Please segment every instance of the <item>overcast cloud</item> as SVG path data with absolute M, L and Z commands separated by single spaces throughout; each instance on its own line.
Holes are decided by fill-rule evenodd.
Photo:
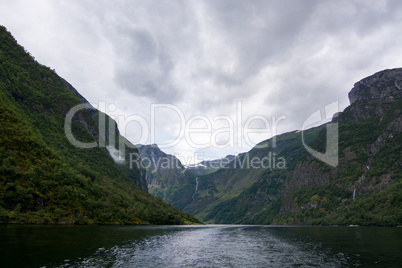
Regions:
M 188 162 L 195 162 L 194 153 L 202 153 L 198 157 L 220 157 L 248 150 L 255 143 L 284 132 L 300 129 L 309 115 L 335 101 L 339 101 L 339 109 L 343 110 L 349 103 L 347 95 L 355 82 L 378 71 L 402 66 L 402 1 L 365 0 L 361 1 L 235 1 L 231 0 L 187 1 L 162 0 L 150 1 L 97 1 L 81 0 L 59 1 L 44 0 L 38 1 L 0 0 L 0 21 L 39 62 L 54 69 L 92 103 L 103 101 L 116 107 L 107 112 L 112 115 L 136 116 L 151 124 L 151 104 L 169 104 L 173 106 L 155 110 L 155 127 L 141 128 L 141 121 L 121 124 L 120 128 L 131 142 L 159 143 L 164 151 L 178 155 Z M 238 137 L 238 128 L 234 129 L 234 143 L 230 142 L 231 131 L 210 134 L 222 128 L 230 129 L 232 120 L 235 127 L 241 122 L 245 124 L 251 116 L 267 119 L 272 127 L 274 119 L 283 118 L 277 124 L 277 132 L 251 134 L 250 138 Z M 162 146 L 176 140 L 180 133 L 181 111 L 188 124 L 193 116 L 206 116 L 192 122 L 192 127 L 208 127 L 202 118 L 211 120 L 211 132 L 191 134 L 192 143 L 205 145 L 196 147 L 185 139 L 173 146 Z M 264 127 L 264 120 L 254 120 L 249 127 Z M 228 146 L 220 150 L 215 143 Z M 231 120 L 223 120 L 223 115 Z M 212 135 L 213 145 L 209 144 Z

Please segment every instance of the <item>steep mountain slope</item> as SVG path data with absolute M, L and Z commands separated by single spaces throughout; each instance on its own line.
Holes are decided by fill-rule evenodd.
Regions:
M 180 160 L 173 155 L 167 154 L 160 150 L 156 144 L 150 145 L 142 145 L 136 144 L 142 161 L 142 166 L 146 171 L 146 180 L 148 185 L 149 191 L 153 196 L 161 198 L 165 201 L 180 209 L 193 200 L 192 195 L 194 194 L 194 190 L 196 186 L 196 175 L 185 169 Z
M 302 132 L 297 131 L 286 133 L 260 143 L 249 152 L 238 156 L 228 165 L 212 173 L 188 181 L 180 199 L 169 199 L 172 204 L 196 216 L 205 222 L 223 223 L 276 224 L 382 225 L 393 226 L 402 225 L 402 157 L 401 153 L 402 135 L 402 99 L 402 69 L 393 69 L 379 72 L 356 83 L 349 95 L 351 105 L 343 112 L 336 115 L 330 123 Z M 323 154 L 326 152 L 328 129 L 334 126 L 338 129 L 339 138 L 337 143 L 339 152 L 338 163 L 335 167 L 322 162 L 306 151 L 303 141 L 312 149 Z M 176 185 L 176 191 L 181 191 L 180 185 Z M 173 187 L 167 183 L 164 187 Z M 191 192 L 190 186 L 194 187 Z
M 86 100 L 69 84 L 50 69 L 36 62 L 32 56 L 21 47 L 4 27 L 0 25 L 0 222 L 22 222 L 37 223 L 52 222 L 75 223 L 128 223 L 181 224 L 188 221 L 196 222 L 196 219 L 151 196 L 146 191 L 145 171 L 138 165 L 129 166 L 129 156 L 138 156 L 138 150 L 119 134 L 114 121 L 104 114 L 95 109 L 91 109 Z M 117 165 L 112 157 L 114 152 L 122 152 L 125 148 L 125 161 L 119 161 Z M 87 148 L 80 148 L 72 144 L 71 139 L 76 143 L 95 144 Z M 68 112 L 78 105 L 83 106 L 74 113 Z M 65 124 L 70 114 L 71 124 Z

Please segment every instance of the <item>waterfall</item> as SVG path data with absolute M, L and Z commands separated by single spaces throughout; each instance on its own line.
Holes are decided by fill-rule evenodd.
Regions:
M 198 187 L 198 176 L 196 179 L 196 184 L 195 191 L 192 197 L 193 201 L 196 193 L 197 193 Z
M 356 189 L 355 187 L 353 194 L 353 200 L 355 200 L 356 190 Z

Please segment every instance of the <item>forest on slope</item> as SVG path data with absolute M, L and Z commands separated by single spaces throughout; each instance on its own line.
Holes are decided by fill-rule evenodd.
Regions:
M 66 116 L 70 109 L 86 101 L 73 87 L 49 68 L 40 64 L 21 46 L 17 42 L 4 26 L 0 26 L 0 222 L 17 223 L 93 223 L 116 224 L 181 224 L 199 222 L 196 218 L 177 209 L 146 192 L 145 171 L 135 165 L 130 168 L 127 161 L 123 164 L 116 164 L 106 148 L 99 146 L 88 149 L 79 148 L 70 143 L 66 136 L 64 126 Z M 109 133 L 99 133 L 99 116 L 106 116 L 106 122 L 110 122 L 108 117 L 95 109 L 85 109 L 79 111 L 72 120 L 72 132 L 75 138 L 82 142 L 101 142 Z M 123 139 L 126 146 L 126 156 L 130 153 L 139 153 L 135 147 L 118 134 L 106 145 L 118 148 L 118 141 Z

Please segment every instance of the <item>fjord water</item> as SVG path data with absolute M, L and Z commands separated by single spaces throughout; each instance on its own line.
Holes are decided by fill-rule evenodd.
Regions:
M 220 225 L 194 226 L 57 226 L 1 225 L 0 230 L 0 267 L 353 267 L 357 266 L 368 267 L 398 267 L 402 262 L 402 228 L 344 227 L 296 227 L 264 226 Z

